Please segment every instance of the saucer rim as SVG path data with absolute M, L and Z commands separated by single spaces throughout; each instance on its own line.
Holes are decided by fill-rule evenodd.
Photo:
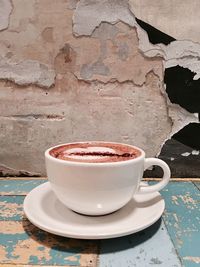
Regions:
M 154 192 L 161 196 L 161 201 L 159 211 L 150 222 L 143 225 L 139 227 L 134 227 L 134 229 L 131 229 L 131 225 L 129 229 L 127 229 L 127 228 L 120 231 L 115 232 L 112 233 L 108 232 L 92 234 L 78 233 L 72 231 L 68 231 L 64 232 L 62 230 L 56 229 L 56 230 L 51 227 L 45 226 L 43 223 L 39 222 L 38 224 L 38 219 L 34 219 L 34 216 L 32 216 L 30 210 L 29 212 L 28 204 L 30 200 L 30 196 L 36 192 L 34 191 L 38 191 L 42 189 L 42 187 L 46 187 L 45 190 L 53 191 L 52 190 L 49 182 L 45 182 L 45 183 L 39 185 L 30 191 L 26 196 L 23 203 L 23 210 L 28 220 L 37 227 L 49 233 L 64 237 L 80 239 L 89 239 L 93 240 L 98 239 L 107 239 L 120 237 L 125 236 L 136 233 L 145 229 L 149 227 L 159 220 L 163 213 L 165 209 L 165 202 L 163 198 L 159 192 Z M 81 213 L 80 216 L 82 216 Z

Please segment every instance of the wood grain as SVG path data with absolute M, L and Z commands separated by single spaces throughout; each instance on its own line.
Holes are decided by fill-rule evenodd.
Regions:
M 190 178 L 186 179 L 177 178 L 176 180 L 172 180 L 161 192 L 165 200 L 166 205 L 166 209 L 162 219 L 150 227 L 138 233 L 124 237 L 107 240 L 98 241 L 80 240 L 61 237 L 53 235 L 41 230 L 29 222 L 24 215 L 23 210 L 23 201 L 26 194 L 37 186 L 47 181 L 47 179 L 35 178 L 33 178 L 0 179 L 0 267 L 31 267 L 40 265 L 45 267 L 56 266 L 104 267 L 161 266 L 178 267 L 182 266 L 191 267 L 197 267 L 200 263 L 200 215 L 200 183 L 196 178 L 193 184 Z M 159 179 L 147 179 L 151 185 L 156 183 Z
M 99 267 L 121 267 L 130 266 L 128 267 L 158 266 L 181 267 L 181 264 L 164 224 L 160 219 L 159 221 L 150 227 L 140 232 L 126 237 L 102 241 L 101 246 L 99 261 Z
M 60 237 L 55 235 L 53 235 L 41 230 L 32 224 L 27 220 L 24 219 L 23 221 L 0 221 L 0 263 L 5 265 L 6 264 L 31 265 L 56 265 L 63 266 L 61 265 L 74 266 L 86 266 L 91 267 L 96 266 L 97 255 L 98 247 L 98 243 L 94 241 L 80 240 Z
M 200 192 L 196 186 L 192 183 L 187 182 L 175 183 L 171 182 L 162 192 L 163 197 L 164 196 L 166 204 L 166 211 L 163 216 L 168 232 L 181 259 L 184 266 L 189 267 L 195 267 L 199 266 L 200 262 Z

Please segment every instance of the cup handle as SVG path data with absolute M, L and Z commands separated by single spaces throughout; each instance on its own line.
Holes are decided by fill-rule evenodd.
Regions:
M 159 191 L 165 187 L 168 183 L 170 179 L 171 173 L 171 172 L 168 165 L 162 160 L 155 158 L 146 158 L 148 159 L 144 159 L 144 170 L 145 170 L 151 166 L 155 165 L 160 166 L 163 170 L 164 173 L 161 181 L 154 185 L 148 186 L 140 186 L 137 193 L 139 193 L 144 194 L 153 192 L 158 191 Z

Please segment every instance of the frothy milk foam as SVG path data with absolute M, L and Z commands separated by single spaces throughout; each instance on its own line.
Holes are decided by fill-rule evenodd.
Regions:
M 63 145 L 55 148 L 50 151 L 50 155 L 51 155 L 56 158 L 68 161 L 85 162 L 97 163 L 104 162 L 112 162 L 123 161 L 133 159 L 139 156 L 140 156 L 141 152 L 133 147 L 127 145 L 115 143 L 95 142 L 90 142 L 92 143 L 87 142 L 83 142 L 81 143 L 75 143 Z

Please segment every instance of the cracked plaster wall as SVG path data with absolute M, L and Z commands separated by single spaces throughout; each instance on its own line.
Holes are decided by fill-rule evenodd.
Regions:
M 3 175 L 41 175 L 45 174 L 43 150 L 55 144 L 83 140 L 106 140 L 123 142 L 137 145 L 144 149 L 148 156 L 154 156 L 159 153 L 162 146 L 167 139 L 190 122 L 198 122 L 197 116 L 170 102 L 165 90 L 164 81 L 164 69 L 169 66 L 190 64 L 186 59 L 189 55 L 195 61 L 199 52 L 199 45 L 186 41 L 180 43 L 176 41 L 168 46 L 161 45 L 153 45 L 149 42 L 147 34 L 136 22 L 134 14 L 134 1 L 102 0 L 104 1 L 74 0 L 61 0 L 57 2 L 52 0 L 11 0 L 0 0 L 0 49 L 1 53 L 0 64 L 0 140 L 1 144 L 0 163 Z M 192 64 L 195 71 L 198 79 L 199 71 L 198 64 Z
M 200 42 L 199 29 L 199 20 L 200 0 L 171 0 L 169 1 L 165 0 L 159 1 L 161 0 L 156 0 L 149 2 L 149 0 L 129 0 L 130 6 L 133 11 L 135 16 L 140 19 L 153 26 L 163 32 L 179 40 L 191 40 L 195 42 Z

